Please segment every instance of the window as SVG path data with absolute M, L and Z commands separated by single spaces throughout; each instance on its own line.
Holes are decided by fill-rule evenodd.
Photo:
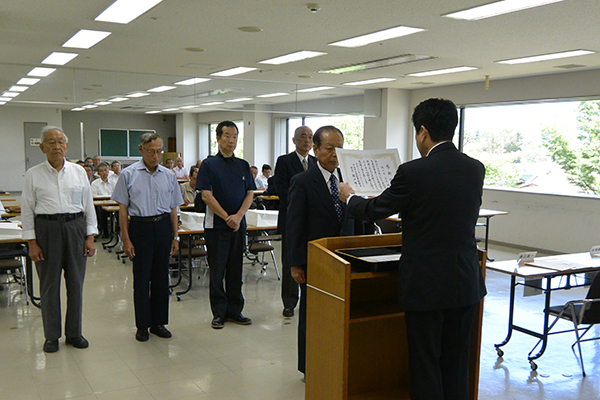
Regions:
M 600 101 L 560 101 L 552 102 L 511 105 L 476 107 L 465 108 L 464 152 L 484 163 L 486 167 L 485 185 L 489 187 L 510 188 L 530 192 L 579 195 L 583 194 L 596 195 L 600 194 Z
M 305 125 L 309 127 L 314 132 L 322 126 L 328 125 L 332 125 L 340 129 L 344 136 L 344 148 L 348 149 L 363 150 L 364 126 L 364 115 L 344 115 L 342 116 L 313 117 L 293 118 L 288 119 L 288 152 L 294 151 L 295 147 L 292 141 L 295 129 L 300 126 Z
M 238 129 L 238 140 L 234 155 L 239 158 L 243 158 L 244 136 L 244 125 L 243 121 L 233 121 L 236 125 Z M 218 152 L 218 145 L 216 135 L 216 128 L 218 125 L 218 123 L 209 124 L 209 129 L 210 151 L 210 155 L 216 155 Z

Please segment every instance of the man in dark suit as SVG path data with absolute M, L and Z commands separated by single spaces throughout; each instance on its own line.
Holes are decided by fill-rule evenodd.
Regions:
M 278 229 L 282 236 L 282 261 L 283 265 L 282 286 L 283 316 L 291 318 L 294 314 L 294 310 L 298 302 L 298 285 L 291 275 L 287 249 L 286 219 L 288 204 L 288 194 L 290 182 L 293 176 L 306 170 L 317 163 L 316 157 L 308 154 L 313 145 L 313 133 L 311 129 L 305 126 L 301 126 L 296 129 L 292 140 L 296 148 L 294 152 L 279 157 L 276 163 L 274 180 L 277 193 L 279 200 Z M 270 183 L 269 190 L 273 187 Z
M 325 126 L 320 128 L 315 132 L 313 149 L 318 161 L 317 165 L 293 177 L 290 185 L 287 218 L 287 244 L 292 277 L 300 284 L 301 292 L 298 331 L 298 371 L 305 373 L 306 331 L 306 310 L 307 250 L 308 242 L 320 238 L 353 234 L 354 221 L 348 219 L 345 214 L 345 206 L 338 197 L 340 178 L 338 172 L 338 162 L 335 148 L 343 148 L 343 136 L 339 129 L 332 126 Z
M 344 183 L 340 190 L 340 197 L 348 203 L 348 212 L 356 218 L 373 221 L 400 212 L 403 226 L 403 245 L 399 276 L 399 305 L 405 313 L 409 352 L 410 387 L 412 400 L 468 399 L 468 368 L 470 333 L 476 307 L 487 292 L 479 264 L 475 235 L 475 228 L 480 208 L 485 169 L 481 163 L 458 151 L 452 141 L 458 119 L 455 105 L 450 100 L 428 99 L 415 108 L 412 118 L 416 131 L 416 143 L 422 158 L 408 162 L 400 166 L 388 189 L 379 196 L 371 199 L 352 196 L 353 190 Z

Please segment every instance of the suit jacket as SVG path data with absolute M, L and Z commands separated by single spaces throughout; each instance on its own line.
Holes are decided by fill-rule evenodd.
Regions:
M 354 220 L 348 218 L 347 212 L 340 223 L 338 219 L 330 192 L 319 168 L 315 166 L 303 172 L 294 176 L 291 181 L 289 193 L 289 204 L 287 212 L 287 247 L 291 266 L 301 266 L 306 267 L 307 261 L 307 248 L 308 242 L 316 239 L 354 234 Z
M 485 168 L 480 162 L 458 151 L 451 142 L 445 142 L 432 149 L 429 156 L 402 164 L 398 169 L 390 187 L 379 196 L 369 200 L 354 196 L 349 201 L 348 212 L 357 218 L 375 221 L 400 211 L 403 230 L 403 245 L 399 274 L 399 304 L 404 311 L 425 311 L 471 305 L 482 299 L 486 291 L 481 269 L 479 265 L 475 235 L 475 228 L 480 209 Z
M 288 204 L 288 196 L 291 179 L 295 175 L 304 171 L 301 163 L 295 151 L 291 152 L 291 153 L 278 157 L 275 168 L 275 182 L 277 194 L 279 198 L 278 229 L 281 233 L 285 233 L 286 219 Z M 317 164 L 317 158 L 308 154 L 308 164 L 309 168 Z

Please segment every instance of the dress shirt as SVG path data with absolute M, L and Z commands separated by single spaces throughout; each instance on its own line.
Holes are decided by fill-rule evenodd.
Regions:
M 176 165 L 173 169 L 173 171 L 175 174 L 177 178 L 185 178 L 189 176 L 189 174 L 188 170 L 184 167 L 180 168 L 177 166 Z
M 111 196 L 113 192 L 116 182 L 111 180 L 107 178 L 107 181 L 105 182 L 101 179 L 94 180 L 91 184 L 92 196 L 94 197 L 107 196 Z
M 305 157 L 301 155 L 301 154 L 296 151 L 297 152 L 295 152 L 299 159 L 301 164 L 303 167 L 304 169 L 304 162 L 306 163 L 307 169 L 310 164 L 309 163 L 309 157 L 308 153 L 306 157 Z
M 128 211 L 130 216 L 138 216 L 143 217 L 154 216 L 165 213 L 169 213 L 171 209 L 183 204 L 181 193 L 176 177 L 169 169 L 159 164 L 154 173 L 149 172 L 142 159 L 126 168 L 122 171 L 113 192 L 111 199 L 121 204 L 128 206 Z
M 1 201 L 0 202 L 0 213 L 4 213 L 5 211 L 5 209 Z
M 322 167 L 318 161 L 317 165 L 321 172 L 323 176 L 328 189 L 331 195 L 330 179 L 331 175 L 331 173 Z M 339 174 L 338 174 L 336 182 L 336 185 L 339 193 L 339 182 L 341 181 L 339 178 Z
M 22 197 L 22 207 L 21 211 L 23 230 L 23 239 L 28 240 L 35 239 L 35 230 L 34 219 L 35 215 L 42 214 L 85 213 L 87 235 L 93 235 L 98 233 L 96 216 L 90 186 L 85 169 L 78 165 L 65 161 L 61 170 L 57 171 L 47 160 L 46 161 L 31 168 L 26 172 Z
M 190 203 L 194 203 L 195 201 L 196 193 L 196 189 L 192 187 L 190 182 L 185 182 L 180 185 L 183 199 L 185 200 L 187 199 Z
M 108 179 L 113 185 L 113 190 L 119 178 L 120 174 L 118 175 L 113 172 L 114 171 L 109 171 L 113 173 L 109 173 Z
M 256 178 L 255 183 L 256 187 L 258 188 L 263 187 L 266 189 L 268 188 L 268 178 L 267 178 L 262 174 Z

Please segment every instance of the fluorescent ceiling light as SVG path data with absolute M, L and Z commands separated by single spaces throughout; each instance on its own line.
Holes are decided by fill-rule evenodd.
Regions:
M 259 95 L 256 97 L 264 98 L 277 97 L 289 95 L 289 93 L 285 93 L 281 92 L 279 93 L 275 93 Z
M 9 90 L 9 91 L 14 92 L 22 92 L 26 91 L 29 87 L 25 86 L 11 86 Z
M 123 97 L 117 97 L 109 100 L 112 102 L 120 102 L 124 101 L 129 100 L 129 98 Z
M 163 92 L 177 88 L 173 86 L 160 86 L 152 89 L 146 90 L 149 92 L 153 92 L 158 93 Z
M 192 85 L 208 81 L 211 80 L 208 78 L 193 78 L 189 79 L 173 83 L 176 85 Z
M 375 79 L 365 80 L 346 83 L 343 84 L 346 85 L 353 86 L 364 85 L 373 84 L 387 82 L 391 81 L 395 81 L 397 79 L 391 78 L 377 78 Z
M 88 49 L 90 48 L 111 34 L 111 32 L 90 30 L 82 29 L 78 32 L 66 42 L 61 47 L 73 48 L 77 48 Z
M 236 102 L 240 102 L 252 100 L 252 98 L 246 97 L 241 97 L 243 98 L 238 98 L 227 100 L 224 102 L 232 103 Z
M 12 98 L 6 97 L 0 97 L 0 101 L 7 102 L 12 100 Z
M 216 101 L 215 102 L 211 102 L 199 104 L 202 106 L 208 106 L 219 105 L 224 104 L 224 102 Z
M 361 47 L 369 44 L 412 34 L 423 31 L 425 31 L 425 29 L 402 26 L 391 28 L 384 30 L 360 36 L 328 44 L 332 46 L 351 47 Z
M 87 109 L 97 108 L 99 106 L 95 105 L 85 105 L 83 106 L 82 107 L 82 108 Z
M 197 106 L 195 105 L 189 105 L 187 106 L 183 106 L 179 108 L 181 109 L 190 109 L 197 108 Z
M 223 77 L 237 75 L 256 70 L 258 68 L 246 67 L 237 67 L 230 69 L 210 74 L 212 76 L 219 76 Z
M 51 68 L 39 67 L 35 67 L 27 74 L 28 76 L 45 77 L 49 75 L 55 71 L 57 69 Z
M 21 93 L 15 92 L 11 92 L 7 91 L 2 94 L 3 97 L 9 97 L 13 98 L 18 96 Z
M 399 65 L 414 62 L 433 59 L 434 56 L 407 54 L 401 54 L 403 55 L 394 56 L 382 59 L 374 60 L 360 63 L 341 66 L 323 70 L 318 70 L 317 73 L 322 73 L 341 74 L 360 71 L 365 71 L 375 69 Z
M 125 96 L 131 98 L 136 98 L 140 97 L 149 96 L 150 94 L 151 93 L 140 92 L 136 92 L 138 93 L 133 93 Z M 115 100 L 110 100 L 113 101 Z
M 101 106 L 113 104 L 109 101 L 99 101 L 101 102 L 96 102 L 95 105 Z
M 70 110 L 72 111 L 82 111 L 86 109 L 82 107 L 77 107 L 72 109 Z
M 5 102 L 0 102 L 0 106 L 4 105 L 7 103 Z
M 261 61 L 258 62 L 264 64 L 269 64 L 278 65 L 302 60 L 328 54 L 324 52 L 308 51 L 304 50 L 293 53 L 273 58 Z
M 504 0 L 453 13 L 442 15 L 444 17 L 466 20 L 478 20 L 518 11 L 563 1 L 564 0 Z
M 317 86 L 319 87 L 314 87 L 310 88 L 297 90 L 297 92 L 301 92 L 303 93 L 320 91 L 327 90 L 335 89 L 335 87 L 329 86 Z
M 126 24 L 132 21 L 161 2 L 163 0 L 117 0 L 99 15 L 95 19 L 96 21 Z
M 180 110 L 177 108 L 169 108 L 161 110 L 163 112 L 168 112 Z
M 144 113 L 146 114 L 156 114 L 161 112 L 157 110 L 152 110 L 154 111 L 148 111 Z
M 34 78 L 21 78 L 17 83 L 17 85 L 33 85 L 40 81 L 40 79 Z
M 564 52 L 533 56 L 526 57 L 514 59 L 505 60 L 501 61 L 497 61 L 497 63 L 508 64 L 517 64 L 537 62 L 550 60 L 564 58 L 580 56 L 591 54 L 593 54 L 596 52 L 584 50 L 575 50 L 571 51 Z
M 44 64 L 59 65 L 64 65 L 66 64 L 78 56 L 78 54 L 74 53 L 53 52 L 40 63 Z
M 416 73 L 407 74 L 407 76 L 422 77 L 427 76 L 431 76 L 444 74 L 455 73 L 473 70 L 477 69 L 476 67 L 472 67 L 462 66 L 460 67 L 456 67 L 444 69 L 435 70 L 427 71 Z

